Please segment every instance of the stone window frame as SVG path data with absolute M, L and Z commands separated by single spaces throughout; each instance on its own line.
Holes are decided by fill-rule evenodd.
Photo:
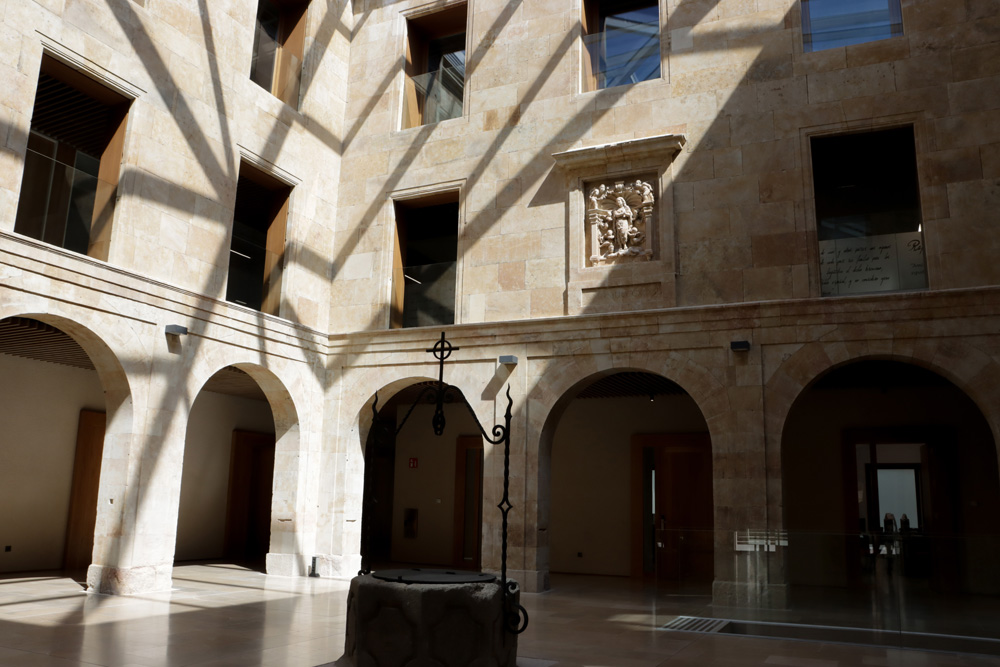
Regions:
M 251 52 L 251 65 L 248 77 L 262 89 L 291 107 L 297 110 L 300 103 L 301 82 L 303 67 L 308 14 L 311 0 L 269 0 L 278 13 L 279 23 L 275 60 L 268 75 L 270 79 L 270 86 L 265 86 L 257 79 L 261 75 L 254 66 L 255 53 Z M 254 13 L 253 44 L 257 43 L 260 30 L 260 0 L 258 0 Z
M 223 297 L 225 303 L 237 308 L 249 308 L 253 313 L 281 318 L 284 301 L 283 295 L 288 282 L 285 274 L 294 263 L 292 250 L 296 245 L 291 242 L 294 204 L 298 187 L 302 183 L 301 179 L 264 158 L 241 144 L 237 144 L 237 165 L 246 165 L 280 185 L 288 188 L 280 229 L 282 234 L 282 242 L 278 254 L 278 264 L 270 269 L 265 269 L 266 274 L 273 274 L 275 267 L 277 275 L 275 292 L 269 297 L 265 291 L 262 299 L 263 303 L 259 309 L 253 309 Z M 227 244 L 231 250 L 234 231 L 234 225 L 231 219 L 227 232 Z M 229 273 L 229 265 L 227 261 L 226 272 L 227 276 L 226 288 L 228 291 Z M 273 246 L 269 251 L 274 252 Z
M 577 148 L 553 154 L 553 158 L 567 176 L 568 258 L 567 311 L 569 315 L 585 314 L 584 293 L 609 288 L 628 288 L 658 283 L 661 297 L 657 307 L 670 307 L 676 305 L 676 255 L 673 183 L 673 161 L 686 142 L 684 135 L 666 134 L 595 146 Z M 653 256 L 648 260 L 593 266 L 587 266 L 586 185 L 599 180 L 625 180 L 656 172 L 656 182 L 652 184 L 656 198 L 654 217 L 656 226 L 651 237 Z M 626 303 L 621 310 L 637 310 Z
M 48 57 L 78 72 L 98 85 L 103 86 L 128 99 L 130 103 L 121 144 L 121 150 L 115 199 L 119 201 L 128 189 L 128 179 L 122 178 L 125 165 L 130 163 L 135 144 L 133 133 L 138 123 L 136 119 L 139 107 L 135 103 L 146 95 L 147 91 L 134 83 L 107 69 L 43 32 L 35 30 L 41 47 L 37 54 L 38 71 L 40 70 L 43 57 Z M 116 264 L 114 252 L 117 246 L 115 239 L 120 229 L 120 206 L 115 206 L 106 237 L 97 242 L 91 241 L 91 248 L 86 255 L 45 243 L 46 248 L 63 252 L 75 258 L 85 258 L 109 264 Z M 25 139 L 24 151 L 28 150 Z M 13 231 L 13 220 L 9 229 Z
M 926 155 L 930 131 L 924 125 L 925 117 L 922 113 L 914 112 L 895 115 L 890 118 L 858 121 L 843 121 L 799 128 L 799 135 L 803 196 L 801 217 L 797 216 L 804 226 L 809 238 L 807 245 L 809 272 L 809 297 L 823 299 L 850 298 L 846 295 L 822 295 L 817 218 L 815 199 L 815 186 L 812 162 L 811 138 L 866 133 L 909 127 L 913 128 L 916 157 L 917 175 L 927 278 L 927 286 L 924 291 L 935 290 L 933 277 L 938 271 L 939 256 L 928 251 L 927 223 L 947 215 L 948 206 L 947 187 L 934 185 L 928 180 L 927 169 L 921 167 L 922 155 Z M 894 292 L 873 292 L 869 295 L 889 294 Z
M 392 306 L 394 298 L 394 288 L 393 277 L 397 235 L 396 202 L 426 198 L 456 192 L 458 193 L 458 211 L 457 230 L 454 325 L 464 324 L 463 307 L 463 300 L 464 261 L 470 242 L 465 236 L 467 179 L 463 178 L 426 185 L 403 188 L 391 191 L 386 196 L 383 208 L 383 222 L 381 263 L 384 285 L 381 291 L 381 302 L 384 313 L 381 319 L 383 329 L 393 330 L 392 315 Z
M 587 27 L 594 12 L 588 12 L 588 6 L 592 0 L 581 0 L 578 7 L 579 17 L 576 29 L 579 47 L 578 93 L 583 94 L 591 94 L 622 87 L 617 85 L 610 88 L 596 87 L 596 80 L 593 85 L 588 85 L 588 79 L 593 76 L 592 67 L 589 62 L 590 58 L 584 41 L 588 33 Z M 667 26 L 672 2 L 676 3 L 676 0 L 656 0 L 658 12 L 660 67 L 660 76 L 656 78 L 625 85 L 631 85 L 652 84 L 657 82 L 666 83 L 670 82 L 670 74 L 668 64 L 668 56 L 670 48 L 670 41 Z
M 462 116 L 440 122 L 457 123 L 468 123 L 470 115 L 471 90 L 468 74 L 470 67 L 469 56 L 471 52 L 469 47 L 472 30 L 473 9 L 471 0 L 434 0 L 431 2 L 399 11 L 395 25 L 397 62 L 401 63 L 397 75 L 398 81 L 394 86 L 395 92 L 390 109 L 393 120 L 392 128 L 396 132 L 416 131 L 427 126 L 422 124 L 407 126 L 405 117 L 407 77 L 406 67 L 409 38 L 409 22 L 443 11 L 465 6 L 466 10 L 466 74 L 463 90 Z

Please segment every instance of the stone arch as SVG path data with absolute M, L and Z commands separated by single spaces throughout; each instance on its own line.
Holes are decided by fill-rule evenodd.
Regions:
M 279 376 L 278 371 L 253 360 L 244 360 L 237 357 L 212 364 L 196 363 L 186 384 L 190 392 L 188 402 L 189 410 L 208 382 L 215 374 L 227 368 L 236 368 L 249 375 L 261 390 L 270 408 L 274 427 L 274 461 L 270 515 L 270 531 L 269 546 L 266 558 L 266 571 L 271 574 L 294 575 L 305 574 L 307 567 L 305 554 L 314 551 L 309 543 L 314 532 L 315 517 L 310 514 L 304 492 L 311 485 L 307 483 L 309 461 L 303 450 L 308 449 L 303 441 L 302 417 L 297 406 L 304 404 L 304 397 L 295 396 L 289 386 L 301 391 L 301 383 L 289 382 Z
M 627 371 L 636 371 L 659 375 L 677 384 L 691 397 L 707 425 L 711 442 L 713 465 L 719 466 L 719 452 L 724 449 L 732 431 L 729 397 L 725 387 L 704 367 L 686 356 L 668 353 L 661 356 L 649 354 L 636 355 L 619 364 L 610 355 L 575 357 L 539 374 L 528 396 L 527 440 L 529 457 L 534 455 L 535 460 L 527 465 L 536 472 L 527 485 L 527 507 L 534 510 L 533 515 L 526 517 L 526 543 L 535 549 L 536 563 L 526 563 L 526 570 L 535 572 L 535 577 L 528 582 L 529 590 L 544 590 L 548 588 L 550 490 L 552 443 L 555 430 L 576 389 L 605 376 Z M 714 491 L 716 513 L 720 506 L 717 487 Z
M 767 441 L 769 466 L 769 513 L 788 534 L 789 547 L 774 564 L 790 584 L 856 586 L 863 580 L 855 545 L 835 541 L 859 530 L 848 522 L 859 520 L 843 499 L 803 519 L 804 478 L 821 498 L 855 498 L 879 497 L 878 485 L 859 472 L 854 476 L 854 443 L 861 443 L 856 466 L 888 460 L 892 466 L 938 471 L 937 482 L 921 476 L 916 483 L 919 494 L 936 493 L 936 498 L 958 498 L 958 489 L 972 489 L 976 503 L 957 503 L 955 507 L 996 507 L 998 489 L 997 462 L 1000 458 L 996 405 L 1000 395 L 994 385 L 1000 367 L 990 355 L 970 343 L 953 339 L 926 339 L 885 346 L 876 341 L 818 341 L 802 346 L 782 362 L 767 382 Z M 891 380 L 885 404 L 876 392 L 817 407 L 815 388 L 836 391 L 838 385 L 820 384 L 823 380 L 854 365 L 876 362 L 890 362 L 925 371 L 939 378 L 941 395 L 933 394 L 919 382 L 901 385 L 915 392 L 901 405 Z M 982 558 L 961 560 L 958 549 L 950 551 L 956 562 L 936 556 L 926 562 L 948 563 L 937 568 L 913 568 L 914 577 L 940 578 L 935 585 L 960 586 L 967 567 L 984 569 Z M 870 505 L 862 505 L 860 535 L 878 547 L 879 520 Z M 843 551 L 850 554 L 846 560 L 823 564 L 810 571 L 802 564 L 815 562 L 813 551 L 836 555 Z M 942 530 L 940 522 L 935 529 L 949 534 L 983 524 L 979 517 L 969 516 Z M 979 592 L 996 592 L 1000 579 L 976 575 L 968 577 L 986 588 Z M 815 478 L 806 475 L 805 459 L 818 470 L 839 472 Z M 973 529 L 968 544 L 977 544 L 977 554 L 988 552 Z M 865 561 L 865 577 L 879 572 L 878 566 Z M 885 378 L 893 378 L 894 366 L 885 365 Z M 906 451 L 892 447 L 915 447 L 909 443 L 918 443 L 921 449 Z M 793 556 L 793 538 L 798 539 L 798 556 Z M 864 383 L 859 391 L 874 391 Z M 907 412 L 897 405 L 915 406 Z M 819 543 L 828 539 L 833 545 Z
M 108 433 L 112 432 L 112 424 L 116 433 L 131 432 L 132 424 L 132 392 L 128 377 L 118 355 L 126 351 L 115 352 L 109 343 L 96 333 L 95 329 L 101 328 L 92 324 L 85 324 L 76 317 L 48 312 L 37 312 L 30 309 L 5 309 L 0 310 L 0 320 L 15 317 L 34 319 L 50 325 L 64 332 L 82 347 L 94 365 L 103 386 L 108 409 Z
M 710 428 L 713 441 L 725 435 L 717 426 L 729 411 L 729 401 L 725 386 L 714 377 L 707 368 L 686 357 L 668 354 L 661 362 L 651 355 L 630 359 L 627 363 L 615 365 L 611 357 L 575 357 L 569 362 L 554 370 L 548 368 L 540 375 L 529 393 L 528 398 L 532 405 L 530 420 L 530 426 L 539 426 L 539 432 L 552 421 L 553 411 L 559 409 L 559 404 L 573 388 L 602 376 L 630 370 L 657 374 L 674 382 L 687 392 L 697 404 Z
M 818 341 L 806 344 L 782 362 L 765 384 L 766 405 L 765 414 L 766 441 L 780 448 L 782 430 L 795 401 L 810 387 L 826 374 L 850 363 L 865 360 L 889 360 L 912 364 L 933 372 L 947 379 L 972 399 L 989 423 L 995 440 L 1000 447 L 1000 386 L 995 380 L 1000 377 L 1000 364 L 984 351 L 965 342 L 953 339 L 922 339 L 918 345 L 897 343 L 887 350 L 865 341 Z
M 470 420 L 468 398 L 458 385 L 445 385 L 461 394 L 446 393 L 446 426 L 441 438 L 434 435 L 428 419 L 434 406 L 430 404 L 410 406 L 424 388 L 415 385 L 436 382 L 436 378 L 416 375 L 390 381 L 367 395 L 357 412 L 355 425 L 357 436 L 352 435 L 349 447 L 358 451 L 353 476 L 364 481 L 351 495 L 359 507 L 360 524 L 348 545 L 353 548 L 355 538 L 359 554 L 368 559 L 362 564 L 383 563 L 389 560 L 439 567 L 459 567 L 451 561 L 451 544 L 460 530 L 450 517 L 445 522 L 441 517 L 463 505 L 456 499 L 458 492 L 455 456 L 466 451 L 459 443 L 466 436 L 479 436 L 478 417 L 474 411 Z M 414 533 L 409 540 L 397 541 L 401 531 L 400 514 L 404 506 L 421 513 L 419 534 Z M 484 445 L 465 445 L 480 456 L 479 472 L 476 483 L 481 510 Z M 419 457 L 419 469 L 403 473 L 399 471 L 400 461 L 406 463 L 407 457 Z M 374 406 L 389 427 L 376 433 Z M 428 511 L 429 495 L 441 496 L 434 503 Z M 430 533 L 436 533 L 437 540 L 427 540 Z M 432 400 L 428 393 L 420 402 Z M 382 499 L 377 503 L 367 502 L 374 498 Z M 391 503 L 382 502 L 387 498 L 394 498 Z
M 105 424 L 103 449 L 98 484 L 98 497 L 112 502 L 98 502 L 94 541 L 88 580 L 92 587 L 98 586 L 100 566 L 117 564 L 127 547 L 122 541 L 132 539 L 122 535 L 127 532 L 129 511 L 137 497 L 136 480 L 129 478 L 130 467 L 135 474 L 139 466 L 129 466 L 135 432 L 135 393 L 124 366 L 145 367 L 146 359 L 131 356 L 141 349 L 128 327 L 117 327 L 112 341 L 97 333 L 101 324 L 90 310 L 73 311 L 52 309 L 53 304 L 46 304 L 46 310 L 36 309 L 27 304 L 7 304 L 0 307 L 0 320 L 15 317 L 37 320 L 56 328 L 68 335 L 84 350 L 94 367 L 104 393 Z
M 401 391 L 419 382 L 431 381 L 435 378 L 414 375 L 388 382 L 375 390 L 371 390 L 366 394 L 366 398 L 357 412 L 357 419 L 356 423 L 358 436 L 355 442 L 363 464 L 366 445 L 374 418 L 373 407 L 377 398 L 379 407 L 383 406 L 397 394 Z
M 238 357 L 219 363 L 195 363 L 190 372 L 190 381 L 186 384 L 190 389 L 189 404 L 203 389 L 208 380 L 221 370 L 232 367 L 243 371 L 251 376 L 266 396 L 274 417 L 276 429 L 288 430 L 297 426 L 300 420 L 296 405 L 304 403 L 301 397 L 296 398 L 289 386 L 296 387 L 295 383 L 287 382 L 279 376 L 275 370 L 264 365 L 257 360 L 245 360 Z

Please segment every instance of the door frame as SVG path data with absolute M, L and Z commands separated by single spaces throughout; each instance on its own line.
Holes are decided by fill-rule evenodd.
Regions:
M 484 449 L 482 437 L 478 435 L 472 436 L 459 436 L 456 441 L 456 461 L 454 507 L 453 540 L 452 562 L 454 567 L 462 569 L 470 568 L 478 571 L 481 567 L 482 545 L 483 484 L 484 460 Z M 478 478 L 475 482 L 473 492 L 476 496 L 478 520 L 474 524 L 476 528 L 476 552 L 472 562 L 468 563 L 464 559 L 465 527 L 466 459 L 467 452 L 476 450 L 480 452 L 478 471 Z
M 630 577 L 641 578 L 645 576 L 643 569 L 643 532 L 644 528 L 643 495 L 643 450 L 648 447 L 668 448 L 677 452 L 704 452 L 707 447 L 711 459 L 711 441 L 709 432 L 688 433 L 636 434 L 631 435 L 630 452 Z M 712 479 L 713 487 L 713 524 L 714 520 L 714 460 Z

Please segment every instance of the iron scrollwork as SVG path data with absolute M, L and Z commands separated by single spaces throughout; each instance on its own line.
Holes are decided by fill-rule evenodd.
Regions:
M 492 445 L 503 445 L 504 453 L 503 497 L 497 506 L 502 515 L 501 580 L 505 594 L 504 625 L 507 631 L 514 634 L 521 634 L 527 628 L 529 620 L 527 610 L 515 600 L 517 582 L 507 580 L 508 515 L 513 506 L 509 501 L 510 435 L 513 402 L 509 384 L 506 391 L 507 405 L 503 424 L 495 424 L 488 433 L 463 395 L 459 394 L 484 439 Z M 435 435 L 440 436 L 444 433 L 446 422 L 443 404 L 453 402 L 456 397 L 452 386 L 445 384 L 443 379 L 444 363 L 458 347 L 453 346 L 442 331 L 441 337 L 428 351 L 439 361 L 439 375 L 436 386 L 428 386 L 423 389 L 395 429 L 395 435 L 399 433 L 417 405 L 428 397 L 435 405 L 435 411 L 431 421 Z M 387 438 L 392 430 L 391 424 L 378 418 L 378 397 L 377 392 L 372 406 L 373 416 L 372 432 L 375 438 Z M 360 574 L 371 573 L 369 560 L 370 531 L 365 529 L 365 546 Z M 365 484 L 364 510 L 370 517 L 371 494 L 369 484 Z M 370 468 L 370 447 L 366 447 L 365 456 L 366 476 Z

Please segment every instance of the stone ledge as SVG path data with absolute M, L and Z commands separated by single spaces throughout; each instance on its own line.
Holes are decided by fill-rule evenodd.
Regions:
M 642 160 L 666 155 L 671 156 L 680 151 L 686 141 L 683 135 L 666 134 L 594 146 L 576 148 L 552 154 L 558 166 L 566 170 L 586 169 L 618 162 Z

